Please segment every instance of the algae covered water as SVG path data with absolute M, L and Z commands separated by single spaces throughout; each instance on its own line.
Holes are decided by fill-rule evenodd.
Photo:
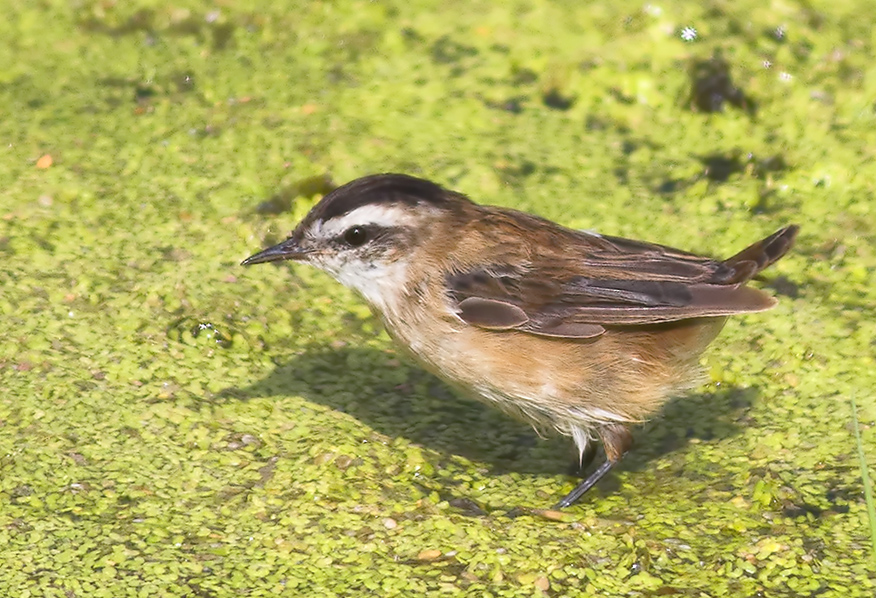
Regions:
M 0 259 L 0 588 L 9 596 L 355 596 L 367 595 L 578 596 L 873 596 L 876 577 L 850 404 L 856 396 L 864 458 L 876 459 L 873 307 L 876 283 L 873 149 L 876 87 L 869 3 L 844 0 L 827 4 L 569 2 L 467 3 L 139 2 L 8 3 L 0 29 Z M 457 394 L 401 356 L 360 299 L 316 271 L 287 266 L 242 270 L 239 260 L 284 236 L 322 193 L 357 176 L 387 170 L 427 177 L 482 201 L 524 209 L 572 226 L 724 256 L 791 221 L 803 226 L 796 248 L 760 283 L 781 302 L 772 312 L 732 319 L 704 359 L 704 383 L 637 430 L 635 451 L 580 504 L 562 514 L 540 511 L 571 486 L 572 449 Z

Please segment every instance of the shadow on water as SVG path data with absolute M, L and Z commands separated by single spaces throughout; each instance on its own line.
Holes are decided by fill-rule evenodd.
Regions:
M 513 472 L 544 475 L 577 474 L 577 455 L 569 439 L 553 437 L 543 441 L 532 428 L 505 415 L 498 410 L 463 396 L 435 377 L 389 353 L 369 348 L 343 348 L 335 350 L 308 351 L 277 367 L 262 380 L 248 387 L 225 389 L 218 398 L 228 400 L 243 400 L 272 395 L 299 395 L 311 401 L 348 414 L 380 433 L 392 438 L 400 437 L 448 456 L 455 455 L 487 465 L 493 473 Z M 649 461 L 682 448 L 694 438 L 706 441 L 729 437 L 738 433 L 757 394 L 753 389 L 724 388 L 714 392 L 688 395 L 670 400 L 651 422 L 633 429 L 635 445 L 618 469 L 630 471 L 646 469 Z M 618 482 L 610 475 L 599 484 L 606 493 L 615 490 Z M 605 458 L 598 453 L 595 463 Z

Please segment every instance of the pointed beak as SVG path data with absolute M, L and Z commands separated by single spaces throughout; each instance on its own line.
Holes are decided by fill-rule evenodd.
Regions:
M 278 244 L 253 255 L 244 260 L 241 264 L 245 266 L 262 263 L 284 260 L 301 260 L 306 259 L 310 252 L 300 247 L 297 239 L 290 238 Z

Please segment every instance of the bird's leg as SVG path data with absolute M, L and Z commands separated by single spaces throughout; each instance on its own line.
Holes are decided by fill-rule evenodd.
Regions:
M 601 427 L 598 432 L 603 444 L 606 455 L 606 461 L 581 482 L 568 494 L 555 505 L 554 509 L 561 509 L 572 505 L 601 479 L 605 476 L 612 467 L 619 462 L 624 455 L 632 446 L 632 435 L 626 427 L 620 424 L 609 424 Z
M 607 459 L 601 466 L 594 471 L 552 508 L 558 510 L 570 506 L 576 501 L 602 478 L 611 468 L 615 463 Z

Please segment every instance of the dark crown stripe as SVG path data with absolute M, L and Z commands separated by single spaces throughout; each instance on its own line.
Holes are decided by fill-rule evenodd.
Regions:
M 398 204 L 415 205 L 423 203 L 439 207 L 446 204 L 449 192 L 440 186 L 427 180 L 400 174 L 379 174 L 359 178 L 338 188 L 323 198 L 314 215 L 320 220 L 325 221 L 349 213 L 358 208 L 368 205 L 387 205 Z

